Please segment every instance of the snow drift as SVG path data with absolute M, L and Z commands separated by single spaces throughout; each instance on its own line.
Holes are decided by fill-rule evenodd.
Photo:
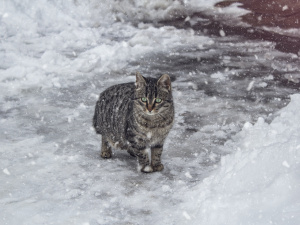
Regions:
M 290 104 L 279 112 L 279 114 L 269 125 L 261 118 L 253 125 L 249 123 L 245 124 L 243 130 L 234 137 L 233 141 L 229 141 L 225 144 L 224 148 L 232 149 L 233 153 L 223 157 L 219 168 L 214 172 L 200 184 L 195 186 L 191 192 L 185 195 L 186 202 L 182 207 L 188 220 L 187 224 L 228 224 L 232 225 L 243 224 L 299 224 L 300 220 L 300 126 L 300 95 L 293 95 Z

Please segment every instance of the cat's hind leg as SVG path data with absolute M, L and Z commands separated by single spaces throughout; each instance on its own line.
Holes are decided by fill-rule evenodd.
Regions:
M 101 153 L 101 157 L 104 158 L 110 158 L 112 157 L 112 153 L 111 146 L 110 147 L 108 140 L 107 142 L 106 136 L 105 138 L 102 134 L 102 140 Z

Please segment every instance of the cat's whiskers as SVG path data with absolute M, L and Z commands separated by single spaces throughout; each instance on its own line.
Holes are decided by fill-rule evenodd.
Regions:
M 163 120 L 167 120 L 166 119 L 165 117 L 160 114 L 162 113 L 157 113 L 158 117 L 159 115 Z

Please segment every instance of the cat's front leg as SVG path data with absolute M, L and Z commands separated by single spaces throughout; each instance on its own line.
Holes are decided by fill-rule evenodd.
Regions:
M 161 155 L 163 150 L 163 146 L 159 146 L 161 145 L 157 146 L 151 147 L 151 163 L 153 171 L 153 172 L 158 171 L 162 171 L 164 168 L 163 164 L 161 162 Z
M 149 173 L 153 172 L 153 169 L 150 163 L 149 156 L 149 149 L 145 149 L 147 148 L 143 149 L 133 149 L 134 154 L 137 156 L 139 165 L 141 172 Z

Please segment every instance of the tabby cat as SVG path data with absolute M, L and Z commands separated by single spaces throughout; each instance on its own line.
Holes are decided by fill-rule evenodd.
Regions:
M 174 108 L 172 94 L 170 77 L 166 74 L 162 75 L 159 79 L 150 78 L 146 78 L 138 73 L 136 76 L 136 82 L 120 84 L 111 87 L 102 92 L 96 104 L 93 120 L 94 127 L 97 133 L 102 135 L 101 158 L 110 158 L 112 155 L 112 146 L 126 150 L 133 156 L 138 157 L 139 166 L 139 170 L 148 173 L 163 170 L 164 166 L 161 162 L 161 157 L 164 141 L 168 134 L 173 124 L 174 114 Z

